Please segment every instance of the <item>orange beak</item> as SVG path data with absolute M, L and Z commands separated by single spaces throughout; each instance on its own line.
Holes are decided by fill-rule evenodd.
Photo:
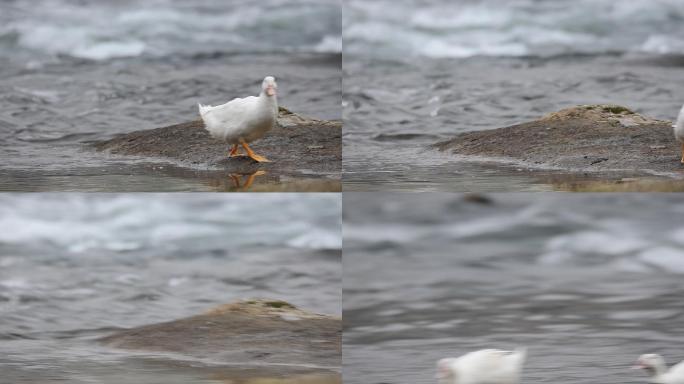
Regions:
M 269 96 L 274 96 L 276 95 L 276 91 L 274 87 L 272 86 L 268 86 L 266 89 L 265 93 Z

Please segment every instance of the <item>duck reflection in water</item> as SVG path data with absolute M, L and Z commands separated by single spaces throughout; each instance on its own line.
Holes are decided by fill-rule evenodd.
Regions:
M 238 190 L 245 190 L 249 189 L 252 185 L 254 181 L 257 176 L 261 176 L 266 174 L 266 172 L 262 170 L 258 170 L 250 174 L 237 173 L 233 173 L 229 174 L 230 179 L 231 179 L 233 184 L 232 188 Z

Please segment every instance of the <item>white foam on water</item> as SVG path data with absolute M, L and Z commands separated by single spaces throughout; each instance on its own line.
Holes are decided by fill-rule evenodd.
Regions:
M 316 249 L 320 250 L 329 249 L 342 249 L 342 238 L 341 233 L 334 233 L 330 231 L 318 229 L 312 229 L 312 230 L 304 233 L 288 241 L 287 245 L 295 248 Z
M 439 0 L 429 2 L 378 0 L 371 2 L 363 0 L 349 0 L 345 12 L 345 50 L 350 53 L 401 57 L 417 55 L 437 58 L 466 57 L 481 55 L 492 56 L 553 55 L 557 54 L 623 52 L 684 53 L 681 36 L 684 35 L 684 11 L 679 0 L 637 0 L 617 2 L 609 0 L 563 0 L 542 2 L 531 0 L 506 1 L 486 0 L 459 2 Z
M 141 275 L 137 274 L 130 273 L 126 273 L 126 274 L 117 275 L 114 279 L 116 282 L 124 284 L 129 284 L 141 281 L 143 279 Z
M 132 57 L 141 55 L 145 50 L 145 43 L 138 41 L 120 41 L 118 42 L 112 42 L 94 43 L 87 46 L 81 46 L 74 48 L 71 52 L 74 56 L 96 60 L 101 60 L 118 57 Z
M 44 51 L 51 54 L 66 53 L 78 57 L 99 60 L 117 57 L 137 56 L 143 53 L 146 45 L 141 41 L 123 37 L 115 41 L 99 40 L 87 26 L 71 27 L 67 28 L 59 25 L 36 25 L 16 28 L 26 29 L 20 36 L 19 43 L 24 46 L 35 50 Z
M 340 25 L 329 22 L 342 12 L 338 2 L 330 0 L 314 2 L 306 1 L 284 2 L 280 0 L 265 0 L 258 2 L 227 2 L 219 0 L 208 0 L 195 4 L 166 0 L 147 2 L 97 2 L 85 3 L 68 0 L 17 1 L 11 8 L 0 5 L 0 35 L 19 36 L 16 40 L 19 47 L 46 54 L 63 54 L 94 60 L 139 56 L 144 54 L 161 55 L 221 51 L 237 52 L 248 51 L 284 52 L 293 50 L 312 52 L 341 52 Z
M 684 39 L 676 36 L 662 35 L 650 35 L 639 48 L 640 51 L 659 54 L 680 54 L 684 53 Z
M 47 195 L 42 197 L 27 195 L 6 195 L 1 197 L 0 214 L 0 243 L 11 244 L 30 248 L 35 247 L 63 250 L 75 254 L 83 254 L 93 250 L 106 250 L 118 253 L 127 253 L 145 248 L 164 249 L 176 249 L 175 244 L 214 244 L 234 247 L 255 245 L 286 246 L 314 249 L 340 249 L 342 244 L 340 224 L 326 219 L 324 224 L 319 223 L 322 217 L 338 217 L 341 209 L 338 196 L 255 195 L 251 197 L 215 198 L 199 199 L 176 195 L 151 194 L 147 195 L 73 195 Z
M 492 233 L 501 232 L 519 225 L 520 221 L 519 217 L 515 216 L 510 216 L 506 218 L 491 218 L 491 217 L 466 221 L 451 226 L 446 229 L 449 234 L 454 237 L 461 238 L 476 236 L 480 236 Z
M 339 35 L 335 36 L 327 35 L 313 49 L 315 52 L 332 53 L 337 53 L 342 52 L 342 37 Z
M 559 265 L 570 262 L 574 259 L 574 254 L 570 252 L 560 250 L 562 251 L 553 251 L 547 252 L 543 254 L 538 257 L 538 261 L 542 264 L 553 265 Z
M 638 256 L 638 260 L 648 265 L 653 266 L 666 272 L 675 273 L 679 274 L 684 273 L 684 250 L 665 246 L 651 248 L 642 252 Z
M 33 287 L 26 279 L 22 278 L 12 278 L 14 279 L 1 280 L 0 282 L 0 286 L 10 289 L 28 289 Z
M 502 56 L 520 56 L 528 54 L 529 50 L 524 44 L 518 43 L 498 43 L 494 44 L 485 41 L 475 42 L 470 42 L 466 44 L 462 44 L 440 40 L 431 40 L 415 48 L 419 55 L 436 58 L 464 58 L 479 55 Z
M 589 254 L 618 255 L 632 253 L 645 248 L 650 244 L 640 239 L 626 236 L 624 233 L 591 232 L 587 231 L 554 237 L 547 242 L 546 247 L 554 253 L 563 252 L 568 252 L 572 254 Z
M 167 283 L 169 287 L 177 287 L 185 284 L 190 281 L 190 278 L 185 276 L 180 276 L 182 277 L 174 277 L 169 279 Z

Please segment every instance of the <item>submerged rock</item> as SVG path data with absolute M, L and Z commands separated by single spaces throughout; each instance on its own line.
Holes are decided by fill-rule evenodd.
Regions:
M 235 376 L 258 377 L 285 375 L 312 375 L 317 378 L 326 377 L 333 381 L 338 379 L 341 362 L 341 319 L 333 316 L 312 313 L 299 309 L 284 301 L 263 299 L 255 299 L 236 302 L 217 307 L 203 314 L 173 321 L 143 326 L 121 331 L 101 339 L 104 344 L 118 348 L 171 353 L 211 362 L 207 370 L 217 377 Z M 226 364 L 228 368 L 222 369 L 220 364 Z
M 341 170 L 341 122 L 321 120 L 301 116 L 281 107 L 277 125 L 263 138 L 253 143 L 252 147 L 258 153 L 270 159 L 272 163 L 257 163 L 245 156 L 227 158 L 230 146 L 223 142 L 212 138 L 205 129 L 202 121 L 198 120 L 155 129 L 137 131 L 117 136 L 108 140 L 90 143 L 95 149 L 113 154 L 147 157 L 170 160 L 179 165 L 193 168 L 214 167 L 227 171 L 242 174 L 251 174 L 260 169 L 267 170 L 270 175 L 296 176 L 303 173 L 307 175 L 318 175 L 339 178 Z
M 582 105 L 552 113 L 534 121 L 497 129 L 463 133 L 450 140 L 434 144 L 435 148 L 476 160 L 501 162 L 538 168 L 555 169 L 572 172 L 620 172 L 634 175 L 655 174 L 672 174 L 680 169 L 680 148 L 673 135 L 672 122 L 653 119 L 640 115 L 627 108 L 616 105 Z

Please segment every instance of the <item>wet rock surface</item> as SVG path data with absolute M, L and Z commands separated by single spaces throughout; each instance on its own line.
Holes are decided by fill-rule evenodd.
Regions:
M 651 175 L 684 176 L 684 171 L 680 163 L 680 144 L 674 139 L 671 122 L 654 119 L 640 115 L 625 107 L 614 105 L 584 105 L 565 109 L 547 115 L 537 120 L 503 128 L 463 133 L 450 140 L 437 143 L 432 147 L 474 160 L 493 161 L 542 169 L 554 169 L 566 172 L 585 173 L 614 173 L 628 175 Z
M 169 160 L 177 167 L 183 167 L 200 172 L 218 174 L 251 175 L 262 170 L 267 176 L 261 180 L 269 180 L 285 178 L 289 181 L 319 179 L 323 178 L 328 179 L 339 180 L 341 172 L 341 122 L 315 119 L 301 116 L 281 107 L 277 126 L 263 138 L 255 142 L 251 146 L 255 152 L 270 159 L 271 163 L 258 163 L 245 156 L 229 158 L 228 153 L 230 148 L 228 144 L 212 138 L 204 128 L 203 122 L 199 120 L 148 130 L 137 131 L 117 136 L 109 140 L 93 142 L 88 145 L 99 151 L 105 151 L 112 154 Z M 338 185 L 331 187 L 326 184 L 322 189 L 339 189 Z
M 337 382 L 341 363 L 341 319 L 332 316 L 317 314 L 301 310 L 284 301 L 264 299 L 256 299 L 235 302 L 215 308 L 203 314 L 173 321 L 143 326 L 118 332 L 99 340 L 109 347 L 156 352 L 167 352 L 197 360 L 212 362 L 205 367 L 207 372 L 218 378 L 237 377 L 245 378 L 302 375 L 311 378 L 312 382 Z

